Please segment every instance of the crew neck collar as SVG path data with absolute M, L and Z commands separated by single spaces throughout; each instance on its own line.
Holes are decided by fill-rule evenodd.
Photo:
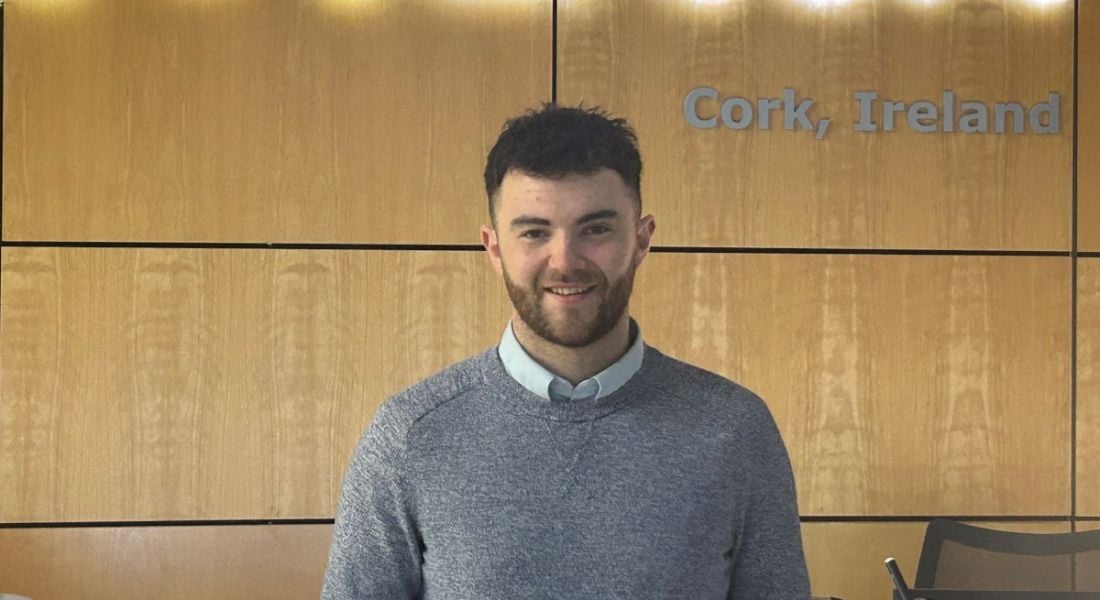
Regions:
M 550 420 L 579 422 L 597 419 L 612 413 L 637 400 L 639 393 L 654 382 L 661 363 L 661 354 L 651 347 L 643 345 L 644 349 L 641 366 L 633 376 L 611 394 L 595 399 L 572 400 L 568 399 L 551 401 L 533 392 L 520 383 L 507 372 L 496 347 L 490 349 L 483 354 L 480 361 L 480 369 L 486 385 L 498 390 L 498 401 L 501 408 L 517 414 L 533 416 Z

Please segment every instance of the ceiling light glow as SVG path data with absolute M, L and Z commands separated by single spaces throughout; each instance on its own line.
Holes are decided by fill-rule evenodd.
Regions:
M 847 5 L 850 4 L 851 0 L 805 0 L 811 7 L 818 8 L 828 8 Z

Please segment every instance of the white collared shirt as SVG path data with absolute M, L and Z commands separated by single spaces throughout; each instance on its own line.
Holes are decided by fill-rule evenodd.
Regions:
M 637 324 L 631 319 L 630 327 L 634 340 L 627 352 L 617 361 L 599 373 L 574 386 L 567 380 L 549 371 L 530 356 L 515 337 L 511 321 L 507 324 L 498 347 L 498 352 L 507 373 L 527 389 L 541 398 L 554 401 L 571 400 L 598 399 L 609 395 L 623 386 L 641 367 L 644 354 L 644 344 Z

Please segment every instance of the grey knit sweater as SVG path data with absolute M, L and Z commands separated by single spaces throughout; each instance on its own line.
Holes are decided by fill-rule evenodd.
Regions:
M 433 600 L 547 599 L 807 599 L 809 595 L 791 468 L 780 435 L 761 399 L 733 382 L 646 348 L 642 367 L 621 389 L 599 400 L 552 402 L 532 394 L 507 374 L 494 348 L 455 365 L 391 398 L 381 407 L 354 454 L 345 479 L 322 596 L 327 599 L 382 599 L 423 598 Z

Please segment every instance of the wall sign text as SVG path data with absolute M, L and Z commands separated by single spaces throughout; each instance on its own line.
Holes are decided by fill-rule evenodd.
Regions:
M 945 90 L 937 101 L 923 100 L 907 101 L 884 98 L 874 91 L 856 91 L 853 96 L 859 118 L 851 125 L 854 131 L 868 133 L 906 129 L 921 133 L 1060 134 L 1060 92 L 1050 92 L 1046 100 L 1029 105 L 1012 101 L 984 102 L 971 99 L 959 99 L 953 91 Z M 690 126 L 702 129 L 722 127 L 735 130 L 756 129 L 765 130 L 776 129 L 813 131 L 817 140 L 823 139 L 832 123 L 828 117 L 813 117 L 814 99 L 800 97 L 794 88 L 786 87 L 780 97 L 751 99 L 735 96 L 724 97 L 714 88 L 702 86 L 689 91 L 683 101 L 684 117 Z

